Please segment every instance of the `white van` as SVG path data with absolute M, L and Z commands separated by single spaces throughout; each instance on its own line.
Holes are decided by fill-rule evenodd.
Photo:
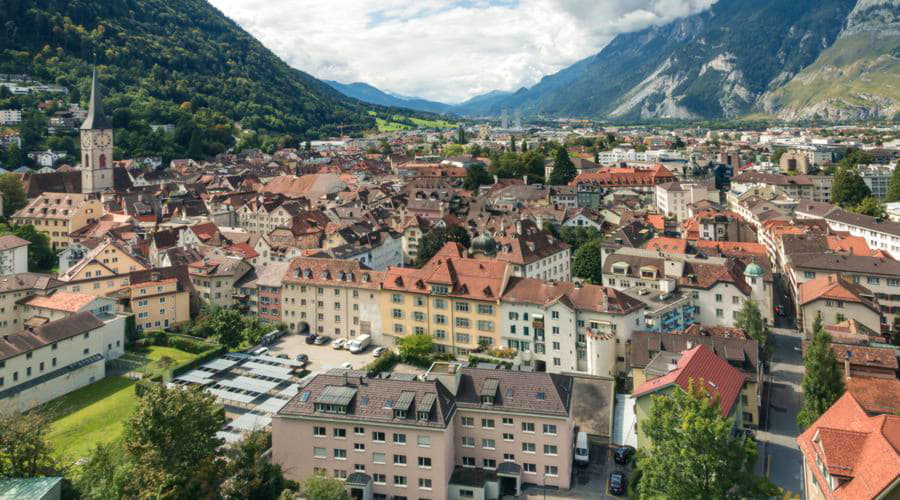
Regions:
M 252 356 L 260 356 L 268 352 L 270 350 L 266 347 L 261 347 L 251 352 Z
M 576 439 L 574 455 L 574 461 L 576 465 L 585 466 L 589 464 L 589 446 L 586 432 L 578 432 Z
M 371 341 L 371 336 L 367 334 L 364 334 L 352 340 L 347 344 L 346 348 L 353 354 L 357 354 L 363 351 L 370 345 Z

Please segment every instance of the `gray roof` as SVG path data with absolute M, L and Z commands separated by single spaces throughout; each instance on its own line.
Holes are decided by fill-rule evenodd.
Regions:
M 96 69 L 94 69 L 92 79 L 92 86 L 90 99 L 87 117 L 81 126 L 81 130 L 112 129 L 112 126 L 105 116 L 102 104 L 102 97 L 99 90 L 99 86 Z
M 66 339 L 101 327 L 105 323 L 89 312 L 80 312 L 35 328 L 31 330 L 24 330 L 18 333 L 0 337 L 0 360 L 4 360 Z
M 488 390 L 496 383 L 497 390 L 492 407 L 499 410 L 509 410 L 548 415 L 569 416 L 570 410 L 573 381 L 571 376 L 541 372 L 527 372 L 504 370 L 489 370 L 477 368 L 463 368 L 456 399 L 458 407 L 482 408 L 481 395 L 486 385 Z
M 880 232 L 896 236 L 900 236 L 900 222 L 893 221 L 850 212 L 841 209 L 829 212 L 825 218 L 831 220 L 854 226 L 861 227 L 873 231 Z
M 880 257 L 826 253 L 804 253 L 791 255 L 791 265 L 796 269 L 820 270 L 830 272 L 886 275 L 894 277 L 900 276 L 900 262 Z

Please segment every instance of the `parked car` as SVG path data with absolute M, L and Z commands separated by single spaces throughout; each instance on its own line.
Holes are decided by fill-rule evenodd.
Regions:
M 347 339 L 339 338 L 334 340 L 331 344 L 331 348 L 338 350 L 343 349 L 346 343 L 347 343 Z
M 351 363 L 349 362 L 345 362 L 345 363 L 340 364 L 341 368 L 348 369 L 352 369 L 353 367 Z
M 322 335 L 324 336 L 318 336 L 315 341 L 315 345 L 324 345 L 328 343 L 331 339 L 329 336 Z
M 375 348 L 372 353 L 375 358 L 379 357 L 387 351 L 386 347 L 381 346 L 376 348 Z
M 626 486 L 625 475 L 620 472 L 614 472 L 610 474 L 609 481 L 608 489 L 610 494 L 618 496 L 625 494 Z
M 280 354 L 279 354 L 275 357 L 282 359 L 290 359 L 290 357 L 288 354 L 282 353 Z
M 305 339 L 306 344 L 312 344 L 316 343 L 317 338 L 318 338 L 316 334 L 309 334 Z
M 627 464 L 635 452 L 634 448 L 630 447 L 619 447 L 614 449 L 613 454 L 615 463 L 620 464 Z
M 307 363 L 309 359 L 307 355 L 302 353 L 297 355 L 296 354 L 295 360 L 299 362 Z
M 251 352 L 252 356 L 260 356 L 268 352 L 270 350 L 266 347 L 261 347 Z

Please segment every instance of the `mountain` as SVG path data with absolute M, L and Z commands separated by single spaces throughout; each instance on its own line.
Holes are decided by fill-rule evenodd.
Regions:
M 451 105 L 419 98 L 401 96 L 385 92 L 369 84 L 360 82 L 350 83 L 341 83 L 336 81 L 324 80 L 325 83 L 344 95 L 368 103 L 384 106 L 406 108 L 414 110 L 435 113 L 445 113 L 451 111 Z
M 763 106 L 766 111 L 786 120 L 806 119 L 816 117 L 831 120 L 854 120 L 876 118 L 891 118 L 900 112 L 900 0 L 860 0 L 848 17 L 847 23 L 834 44 L 820 54 L 816 61 L 793 77 L 786 85 L 766 94 L 763 98 Z
M 816 104 L 820 98 L 833 103 L 844 102 L 856 116 L 872 113 L 880 106 L 893 102 L 889 109 L 896 109 L 896 70 L 897 39 L 877 40 L 882 34 L 876 26 L 895 25 L 897 0 L 720 0 L 703 12 L 665 24 L 618 36 L 596 54 L 543 79 L 526 91 L 471 107 L 467 113 L 498 115 L 502 109 L 519 109 L 526 114 L 585 116 L 627 119 L 680 118 L 736 118 L 762 110 L 785 117 L 802 117 L 802 107 Z M 812 93 L 803 85 L 815 70 L 819 67 L 841 65 L 844 85 L 834 78 L 834 71 L 817 71 L 819 88 Z M 865 56 L 865 64 L 852 64 L 855 57 Z M 857 81 L 861 74 L 867 79 Z
M 116 120 L 168 123 L 191 122 L 207 134 L 215 135 L 218 126 L 220 141 L 230 141 L 230 126 L 237 123 L 246 128 L 274 133 L 288 133 L 303 139 L 338 134 L 337 124 L 353 125 L 359 129 L 373 128 L 376 120 L 367 114 L 368 106 L 346 97 L 312 76 L 289 66 L 205 0 L 4 0 L 0 13 L 0 24 L 6 29 L 0 39 L 0 73 L 24 73 L 46 83 L 56 83 L 68 87 L 76 100 L 86 101 L 92 66 L 95 59 L 106 96 L 106 108 Z
M 480 110 L 486 109 L 490 109 L 496 104 L 501 102 L 515 93 L 507 91 L 494 90 L 483 94 L 475 96 L 453 107 L 454 112 L 461 114 L 478 114 Z M 518 91 L 528 91 L 523 88 Z

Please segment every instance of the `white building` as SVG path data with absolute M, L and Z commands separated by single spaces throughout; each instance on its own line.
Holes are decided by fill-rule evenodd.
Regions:
M 887 194 L 888 188 L 891 177 L 895 168 L 895 164 L 871 164 L 869 165 L 859 165 L 858 168 L 859 173 L 865 183 L 869 188 L 873 196 L 882 200 Z
M 4 109 L 0 111 L 0 125 L 12 125 L 21 123 L 22 119 L 22 114 L 21 110 Z
M 708 201 L 719 204 L 719 193 L 714 186 L 707 183 L 670 182 L 670 183 L 656 185 L 655 194 L 657 211 L 667 217 L 674 217 L 680 221 L 690 218 L 689 205 L 695 204 L 701 201 Z
M 632 332 L 642 327 L 644 303 L 608 287 L 562 282 L 550 282 L 527 278 L 511 278 L 501 299 L 501 318 L 500 339 L 503 347 L 516 350 L 516 361 L 553 373 L 583 373 L 592 375 L 613 376 L 626 370 L 626 347 L 630 341 Z
M 124 354 L 125 338 L 125 315 L 106 315 L 99 317 L 89 312 L 81 312 L 64 318 L 0 337 L 0 411 L 23 411 L 61 396 L 101 379 L 106 375 L 106 363 Z
M 28 248 L 29 242 L 14 235 L 4 235 L 0 237 L 0 275 L 6 275 L 24 273 L 28 271 Z

